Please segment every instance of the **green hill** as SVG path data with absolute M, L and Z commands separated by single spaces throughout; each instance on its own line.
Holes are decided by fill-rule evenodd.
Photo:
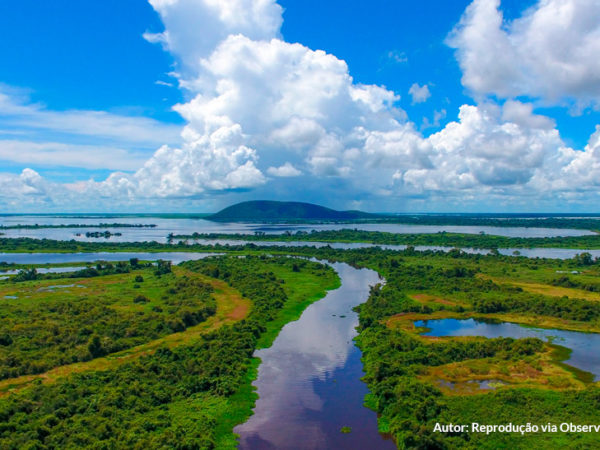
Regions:
M 362 219 L 377 218 L 378 216 L 374 214 L 365 213 L 360 211 L 338 211 L 318 205 L 308 203 L 296 202 L 262 201 L 251 201 L 239 203 L 228 207 L 206 218 L 206 219 L 219 222 L 240 222 L 244 221 L 253 222 L 310 221 L 344 221 Z

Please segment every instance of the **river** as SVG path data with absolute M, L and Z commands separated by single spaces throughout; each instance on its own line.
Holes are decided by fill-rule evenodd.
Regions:
M 63 263 L 105 261 L 121 261 L 136 258 L 143 260 L 155 260 L 159 259 L 170 260 L 175 264 L 187 260 L 197 259 L 212 255 L 216 255 L 220 253 L 189 252 L 92 252 L 88 253 L 0 253 L 0 262 L 20 264 L 56 264 Z M 329 243 L 307 242 L 270 242 L 266 241 L 252 242 L 240 241 L 212 240 L 200 242 L 207 245 L 242 245 L 246 243 L 250 243 L 260 246 L 281 246 L 296 247 L 307 246 L 322 247 L 329 246 L 335 249 L 354 249 L 378 247 L 383 249 L 396 250 L 403 250 L 407 247 L 403 245 L 380 245 L 361 243 Z M 600 257 L 600 250 L 563 249 L 543 248 L 535 248 L 533 249 L 518 249 L 522 256 L 533 258 L 544 258 L 567 259 L 583 252 L 588 252 L 594 257 Z M 415 250 L 435 250 L 448 251 L 453 248 L 444 247 L 416 246 Z M 487 254 L 490 250 L 463 248 L 463 252 Z M 500 254 L 511 255 L 515 249 L 499 249 Z
M 353 340 L 357 333 L 358 316 L 351 308 L 366 301 L 369 294 L 369 287 L 381 282 L 377 273 L 366 269 L 355 269 L 344 263 L 335 263 L 331 266 L 336 270 L 342 281 L 341 287 L 328 293 L 325 298 L 309 306 L 303 313 L 299 320 L 286 324 L 270 348 L 258 350 L 254 355 L 261 360 L 255 385 L 259 396 L 253 414 L 247 422 L 236 427 L 233 431 L 241 435 L 239 449 L 323 449 L 327 448 L 346 449 L 396 449 L 395 444 L 378 433 L 376 413 L 363 406 L 364 397 L 368 391 L 366 386 L 360 379 L 363 375 L 360 350 L 354 345 Z M 347 434 L 340 431 L 342 427 L 350 427 L 351 431 Z

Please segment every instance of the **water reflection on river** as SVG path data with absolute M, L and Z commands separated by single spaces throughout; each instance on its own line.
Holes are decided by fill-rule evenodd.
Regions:
M 241 435 L 240 449 L 284 449 L 288 448 L 319 449 L 325 448 L 354 449 L 396 449 L 392 441 L 384 439 L 377 431 L 377 419 L 375 413 L 363 406 L 364 396 L 368 392 L 365 384 L 359 380 L 364 375 L 360 359 L 360 352 L 351 339 L 356 336 L 357 315 L 351 308 L 367 300 L 369 287 L 381 281 L 376 272 L 369 270 L 357 270 L 345 264 L 332 264 L 342 279 L 342 286 L 306 309 L 299 320 L 286 325 L 270 348 L 257 351 L 256 356 L 262 360 L 255 383 L 259 395 L 253 416 L 246 422 L 233 430 Z M 346 435 L 339 430 L 346 425 L 353 430 Z

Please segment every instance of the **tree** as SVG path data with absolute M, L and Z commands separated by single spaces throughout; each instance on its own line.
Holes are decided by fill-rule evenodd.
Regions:
M 587 252 L 583 252 L 585 253 L 578 254 L 573 258 L 574 262 L 578 265 L 582 266 L 586 266 L 594 264 L 594 261 L 591 254 Z
M 91 356 L 94 358 L 101 356 L 104 354 L 104 348 L 103 348 L 100 336 L 96 334 L 94 334 L 90 339 L 88 342 L 88 350 Z

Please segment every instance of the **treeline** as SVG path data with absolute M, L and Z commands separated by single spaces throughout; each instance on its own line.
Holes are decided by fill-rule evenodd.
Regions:
M 13 283 L 19 282 L 37 280 L 59 279 L 72 278 L 90 278 L 118 274 L 123 274 L 128 273 L 133 270 L 155 267 L 154 274 L 157 275 L 166 274 L 171 272 L 171 262 L 166 260 L 157 259 L 156 263 L 149 262 L 141 263 L 138 258 L 131 258 L 129 262 L 123 261 L 112 262 L 100 261 L 96 262 L 95 266 L 88 265 L 81 269 L 70 272 L 54 273 L 49 273 L 41 274 L 34 268 L 26 268 L 19 270 L 15 276 L 8 278 Z
M 573 217 L 563 216 L 540 217 L 535 215 L 529 215 L 526 217 L 516 217 L 513 215 L 500 215 L 496 216 L 488 215 L 431 215 L 399 216 L 386 220 L 391 223 L 396 223 L 420 225 L 444 225 L 477 226 L 506 227 L 567 228 L 575 229 L 596 230 L 600 229 L 600 215 L 596 214 L 578 214 Z
M 42 373 L 54 367 L 85 361 L 136 346 L 168 334 L 181 331 L 204 321 L 216 313 L 216 305 L 210 285 L 188 277 L 178 277 L 157 267 L 141 269 L 139 265 L 108 264 L 100 269 L 88 268 L 79 271 L 79 275 L 100 277 L 115 274 L 123 275 L 115 280 L 121 285 L 114 292 L 106 292 L 103 280 L 99 279 L 97 284 L 79 288 L 76 294 L 54 293 L 55 287 L 38 284 L 30 280 L 26 287 L 38 293 L 43 292 L 35 302 L 24 299 L 5 300 L 0 306 L 0 379 L 13 378 L 21 375 Z M 48 274 L 43 277 L 52 275 L 52 279 L 77 280 L 76 274 Z M 94 294 L 88 294 L 85 289 L 93 290 Z
M 95 231 L 97 232 L 86 232 L 85 235 L 88 238 L 107 238 L 107 239 L 113 236 L 120 236 L 123 234 L 118 232 L 114 233 L 111 233 L 111 232 L 107 230 L 103 232 Z M 76 236 L 81 236 L 81 234 L 77 232 Z
M 440 232 L 436 233 L 404 234 L 370 231 L 365 231 L 354 229 L 342 229 L 344 230 L 306 231 L 289 232 L 281 234 L 266 234 L 258 232 L 254 234 L 196 233 L 188 235 L 177 235 L 169 236 L 170 243 L 177 239 L 269 241 L 331 242 L 366 243 L 385 245 L 428 246 L 472 248 L 481 249 L 516 248 L 562 248 L 585 249 L 600 249 L 600 234 L 580 236 L 534 237 L 527 238 L 521 237 L 510 237 L 482 234 L 463 234 Z

